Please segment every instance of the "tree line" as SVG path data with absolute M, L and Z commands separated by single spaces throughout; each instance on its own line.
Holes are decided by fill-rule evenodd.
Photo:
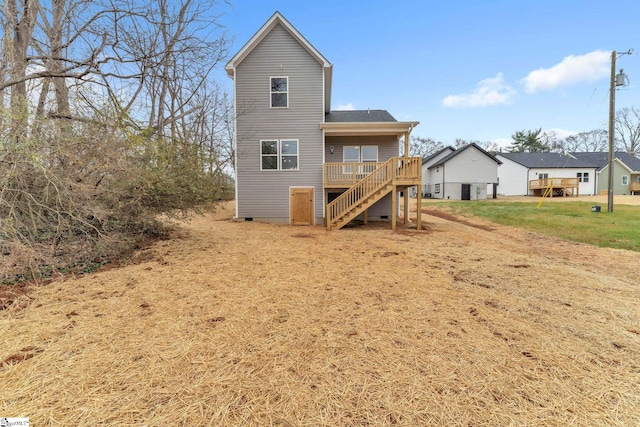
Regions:
M 540 128 L 533 130 L 520 130 L 512 133 L 512 143 L 504 149 L 509 152 L 597 152 L 608 151 L 609 140 L 607 129 L 595 129 L 578 133 L 561 139 L 555 131 L 544 131 Z M 640 153 L 640 108 L 633 107 L 617 110 L 614 125 L 615 129 L 614 150 L 626 152 L 638 157 Z M 445 144 L 430 138 L 418 137 L 411 137 L 411 155 L 427 157 L 444 148 Z M 495 143 L 485 141 L 458 139 L 454 143 L 454 148 L 458 148 L 474 142 L 487 151 L 495 153 L 502 149 Z
M 223 7 L 212 0 L 97 0 L 5 0 L 0 3 L 0 24 L 4 32 L 0 45 L 0 201 L 0 283 L 43 277 L 61 271 L 90 270 L 139 245 L 142 239 L 164 232 L 160 217 L 176 217 L 232 196 L 233 184 L 229 174 L 234 164 L 232 101 L 211 75 L 227 58 L 230 41 L 220 19 Z

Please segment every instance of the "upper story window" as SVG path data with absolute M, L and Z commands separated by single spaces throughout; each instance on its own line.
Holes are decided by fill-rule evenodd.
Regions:
M 589 173 L 585 173 L 587 172 L 583 173 L 577 173 L 577 177 L 579 182 L 585 182 L 585 183 L 589 182 Z
M 348 163 L 372 163 L 372 165 L 359 165 L 357 173 L 361 174 L 365 173 L 367 174 L 373 172 L 377 167 L 374 163 L 378 162 L 378 146 L 343 146 L 343 162 Z M 346 164 L 344 173 L 352 173 L 351 166 Z
M 343 149 L 343 162 L 378 162 L 378 146 L 345 146 Z
M 298 163 L 298 140 L 261 140 L 261 170 L 299 170 Z
M 288 108 L 288 77 L 270 77 L 270 86 L 271 104 L 270 104 L 272 108 Z

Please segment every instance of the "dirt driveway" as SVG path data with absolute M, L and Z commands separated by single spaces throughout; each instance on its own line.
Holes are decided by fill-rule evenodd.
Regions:
M 196 218 L 184 227 L 180 236 L 140 252 L 132 265 L 39 287 L 0 313 L 0 416 L 27 417 L 37 426 L 158 425 L 332 426 L 437 425 L 542 425 L 640 426 L 640 314 L 638 254 L 572 243 L 478 221 L 462 223 L 424 214 L 425 231 L 404 227 L 393 233 L 386 225 L 359 226 L 328 232 L 323 227 L 297 227 L 230 221 L 232 205 L 211 216 Z

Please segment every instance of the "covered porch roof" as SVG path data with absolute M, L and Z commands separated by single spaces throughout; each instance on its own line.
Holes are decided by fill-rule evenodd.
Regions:
M 413 128 L 417 126 L 420 122 L 399 122 L 390 114 L 384 110 L 352 110 L 348 111 L 332 111 L 325 115 L 325 121 L 320 123 L 320 127 L 326 136 L 355 136 L 378 135 L 395 135 L 399 138 L 409 134 Z

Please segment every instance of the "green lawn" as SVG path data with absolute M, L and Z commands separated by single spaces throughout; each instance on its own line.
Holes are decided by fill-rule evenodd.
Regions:
M 475 216 L 484 218 L 498 224 L 507 225 L 522 228 L 543 234 L 604 247 L 609 247 L 636 251 L 640 251 L 640 206 L 615 205 L 612 213 L 607 212 L 607 204 L 601 205 L 601 212 L 592 212 L 593 203 L 585 202 L 568 202 L 544 203 L 538 208 L 538 201 L 532 202 L 502 202 L 490 200 L 486 201 L 445 202 L 440 205 L 449 209 L 453 212 L 465 216 Z

